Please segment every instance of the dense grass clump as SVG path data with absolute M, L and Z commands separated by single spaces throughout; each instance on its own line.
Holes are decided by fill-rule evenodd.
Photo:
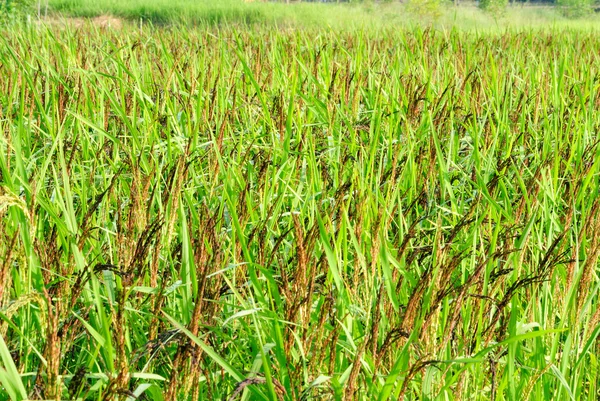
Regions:
M 103 1 L 81 0 L 52 0 L 48 2 L 52 12 L 57 12 L 63 15 L 79 17 L 93 17 L 105 14 L 109 14 L 122 18 L 136 21 L 140 20 L 157 24 L 181 23 L 211 25 L 229 23 L 253 24 L 273 20 L 265 6 L 249 4 L 244 4 L 238 0 L 221 0 L 217 1 L 205 0 L 196 1 L 184 0 L 156 0 L 149 2 L 144 0 L 136 1 L 121 1 L 109 0 Z
M 598 398 L 600 209 L 599 183 L 600 143 L 599 36 L 578 32 L 510 32 L 500 35 L 421 30 L 333 32 L 321 29 L 289 30 L 232 28 L 104 31 L 90 26 L 78 29 L 32 27 L 4 31 L 0 53 L 0 382 L 0 400 L 134 400 L 389 400 L 592 400 Z

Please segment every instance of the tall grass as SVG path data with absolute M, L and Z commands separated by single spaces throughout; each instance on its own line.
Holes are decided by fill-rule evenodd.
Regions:
M 92 17 L 107 14 L 134 21 L 144 20 L 156 24 L 183 23 L 188 25 L 247 24 L 263 24 L 292 26 L 303 25 L 341 26 L 347 24 L 354 26 L 360 24 L 367 23 L 371 25 L 381 23 L 386 16 L 400 21 L 402 13 L 398 13 L 398 7 L 387 7 L 388 12 L 381 15 L 360 5 L 344 5 L 309 3 L 288 5 L 281 3 L 246 3 L 241 0 L 202 0 L 198 1 L 184 0 L 127 1 L 103 0 L 99 1 L 81 0 L 50 0 L 48 3 L 52 12 L 56 12 L 65 15 L 81 17 Z M 395 11 L 394 16 L 390 11 Z
M 173 24 L 193 26 L 220 25 L 267 25 L 283 29 L 291 27 L 333 28 L 337 30 L 372 29 L 392 29 L 432 26 L 436 28 L 487 31 L 491 28 L 501 31 L 507 28 L 519 29 L 531 27 L 542 28 L 598 28 L 598 17 L 590 14 L 580 15 L 578 19 L 565 18 L 560 9 L 522 5 L 509 6 L 500 13 L 485 12 L 475 7 L 475 3 L 466 3 L 456 8 L 452 2 L 422 3 L 375 2 L 330 4 L 314 3 L 253 2 L 248 4 L 242 0 L 131 0 L 127 1 L 105 0 L 48 0 L 50 15 L 77 17 L 94 17 L 102 15 L 110 15 L 136 22 L 145 21 L 158 25 Z
M 324 30 L 222 29 L 104 31 L 93 28 L 53 30 L 32 26 L 3 32 L 0 49 L 0 377 L 0 400 L 46 399 L 250 400 L 550 400 L 589 400 L 598 398 L 598 259 L 600 255 L 599 136 L 598 36 L 579 32 L 521 32 L 498 35 L 423 30 L 338 33 Z

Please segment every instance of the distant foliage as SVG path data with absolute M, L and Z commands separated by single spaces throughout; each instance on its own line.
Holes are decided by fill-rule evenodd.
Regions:
M 33 0 L 0 0 L 0 20 L 5 21 L 11 19 L 19 18 L 29 12 L 33 9 Z
M 441 0 L 409 0 L 407 3 L 408 10 L 413 13 L 419 16 L 432 18 L 436 19 L 440 17 L 442 13 L 441 4 Z
M 498 15 L 500 15 L 504 13 L 508 4 L 508 0 L 480 0 L 479 4 L 480 8 L 487 12 Z
M 576 18 L 581 17 L 587 14 L 591 13 L 592 7 L 594 0 L 557 0 L 557 4 L 561 9 L 562 14 L 570 18 Z

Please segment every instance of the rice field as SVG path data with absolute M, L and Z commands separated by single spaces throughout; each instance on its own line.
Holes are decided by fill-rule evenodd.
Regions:
M 2 30 L 0 51 L 0 400 L 306 400 L 597 400 L 600 396 L 598 373 L 600 218 L 600 37 L 596 32 L 577 30 L 512 30 L 496 34 L 420 28 L 332 30 L 317 27 L 276 29 L 272 26 L 149 27 L 126 24 L 120 29 L 31 25 Z

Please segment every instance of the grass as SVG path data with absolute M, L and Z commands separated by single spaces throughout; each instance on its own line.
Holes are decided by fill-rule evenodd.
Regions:
M 144 21 L 159 25 L 172 24 L 194 26 L 238 24 L 247 25 L 267 25 L 282 28 L 296 27 L 331 28 L 338 30 L 369 29 L 392 29 L 431 26 L 438 28 L 485 31 L 492 29 L 500 31 L 507 29 L 542 28 L 595 29 L 598 25 L 598 17 L 593 14 L 576 19 L 565 18 L 558 9 L 525 5 L 509 6 L 503 14 L 491 14 L 483 12 L 471 3 L 467 2 L 456 8 L 450 2 L 441 2 L 435 6 L 418 0 L 413 4 L 404 5 L 397 2 L 385 3 L 332 4 L 312 3 L 287 4 L 268 2 L 245 3 L 240 0 L 154 0 L 150 2 L 145 0 L 118 1 L 114 0 L 47 0 L 50 14 L 75 17 L 94 17 L 104 15 L 111 15 L 138 23 Z
M 205 23 L 216 24 L 225 22 L 254 23 L 265 21 L 271 18 L 264 7 L 257 7 L 251 4 L 245 5 L 235 0 L 228 0 L 216 2 L 206 1 L 193 2 L 188 0 L 182 0 L 168 1 L 164 0 L 148 2 L 144 1 L 123 2 L 111 0 L 101 2 L 87 1 L 60 0 L 48 2 L 50 9 L 61 14 L 82 17 L 92 17 L 105 14 L 110 14 L 135 21 L 141 20 L 150 21 L 156 24 L 162 24 L 185 21 L 191 24 L 196 23 Z
M 573 30 L 482 33 L 425 29 L 356 29 L 347 33 L 318 28 L 278 30 L 271 27 L 144 28 L 125 26 L 120 32 L 88 26 L 76 29 L 28 25 L 4 30 L 0 40 L 0 365 L 0 400 L 279 400 L 593 400 L 598 398 L 600 209 L 598 34 Z
M 135 21 L 144 20 L 155 24 L 184 23 L 188 25 L 225 24 L 237 23 L 246 24 L 268 23 L 266 24 L 303 25 L 342 25 L 342 20 L 355 26 L 365 15 L 366 8 L 358 6 L 342 6 L 319 4 L 296 4 L 291 7 L 285 4 L 277 3 L 244 3 L 240 0 L 211 1 L 207 0 L 198 1 L 182 0 L 169 1 L 161 0 L 149 2 L 145 1 L 136 1 L 122 2 L 111 0 L 97 2 L 93 1 L 54 0 L 49 2 L 50 9 L 63 15 L 69 15 L 79 17 L 91 17 L 107 14 Z M 368 20 L 371 25 L 381 21 L 381 17 L 369 12 Z

